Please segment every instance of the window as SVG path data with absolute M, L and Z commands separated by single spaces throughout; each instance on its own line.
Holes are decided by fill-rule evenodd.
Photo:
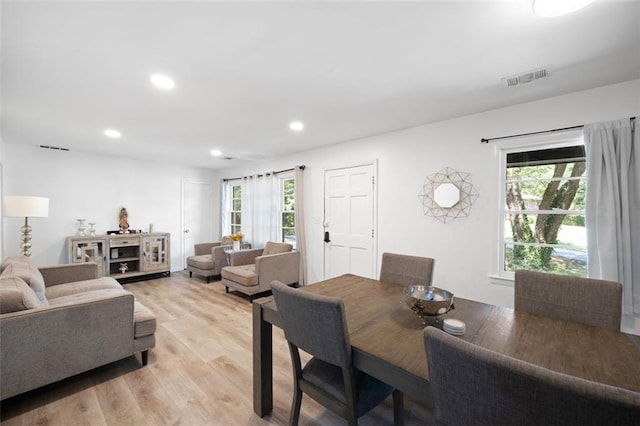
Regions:
M 585 218 L 586 163 L 584 147 L 581 136 L 569 144 L 560 142 L 539 146 L 502 150 L 501 203 L 503 207 L 500 213 L 501 232 L 500 275 L 511 276 L 516 269 L 534 270 L 583 277 L 587 277 L 587 252 Z
M 231 234 L 236 234 L 241 233 L 241 228 L 242 220 L 241 222 L 242 199 L 242 187 L 239 185 L 232 185 L 231 190 L 232 197 L 231 200 L 230 218 L 231 230 Z
M 291 244 L 296 248 L 295 217 L 295 178 L 284 178 L 281 182 L 281 233 L 282 241 Z

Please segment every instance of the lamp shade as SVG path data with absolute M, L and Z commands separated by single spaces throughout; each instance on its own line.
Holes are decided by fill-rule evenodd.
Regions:
M 48 217 L 49 211 L 49 199 L 44 197 L 22 196 L 6 196 L 3 203 L 4 211 L 4 216 L 9 217 Z

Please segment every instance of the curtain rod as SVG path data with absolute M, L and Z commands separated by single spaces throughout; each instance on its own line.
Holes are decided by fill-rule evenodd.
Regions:
M 254 176 L 258 177 L 261 177 L 265 175 L 274 174 L 278 174 L 286 172 L 294 171 L 296 169 L 294 168 L 288 168 L 290 169 L 285 169 L 277 171 L 275 171 L 263 174 L 258 174 Z M 248 177 L 246 176 L 244 177 L 225 178 L 221 179 L 225 182 L 234 180 L 238 180 Z M 298 167 L 302 170 L 305 170 L 306 166 L 302 165 Z
M 561 131 L 568 130 L 583 128 L 585 125 L 577 125 L 575 126 L 567 127 L 548 130 L 534 132 L 518 134 L 514 135 L 497 137 L 489 138 L 482 138 L 480 142 L 483 143 L 487 143 L 490 141 L 509 138 L 534 135 Z M 637 117 L 630 117 L 630 120 L 635 120 Z

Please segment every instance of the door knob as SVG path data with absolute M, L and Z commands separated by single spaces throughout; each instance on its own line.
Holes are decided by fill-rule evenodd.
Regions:
M 185 229 L 187 230 L 184 230 L 184 233 L 189 233 L 189 229 Z

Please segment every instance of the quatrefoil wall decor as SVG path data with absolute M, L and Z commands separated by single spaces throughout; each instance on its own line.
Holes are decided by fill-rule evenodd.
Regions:
M 418 196 L 421 200 L 424 210 L 424 214 L 432 217 L 444 223 L 452 220 L 469 216 L 470 210 L 473 203 L 479 195 L 471 183 L 471 178 L 469 173 L 459 172 L 446 166 L 445 168 L 436 173 L 426 177 L 425 182 Z

